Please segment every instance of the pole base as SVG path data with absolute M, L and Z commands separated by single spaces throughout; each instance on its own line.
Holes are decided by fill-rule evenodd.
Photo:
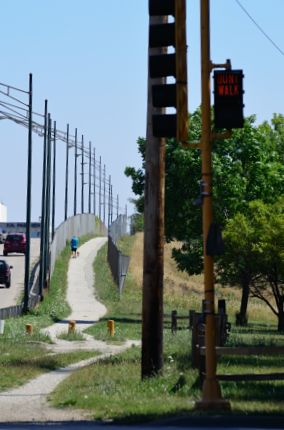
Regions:
M 215 400 L 199 400 L 195 402 L 195 410 L 205 410 L 207 411 L 212 410 L 210 411 L 216 410 L 221 411 L 221 410 L 225 411 L 229 411 L 231 410 L 231 406 L 229 401 L 224 399 L 217 399 Z
M 195 409 L 202 410 L 231 410 L 230 402 L 222 398 L 221 389 L 218 381 L 216 377 L 206 378 L 203 383 L 202 392 L 202 399 L 195 403 Z

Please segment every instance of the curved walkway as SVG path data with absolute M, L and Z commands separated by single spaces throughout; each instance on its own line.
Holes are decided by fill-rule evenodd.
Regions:
M 67 299 L 72 310 L 68 318 L 43 330 L 51 337 L 54 343 L 47 348 L 54 352 L 68 352 L 72 350 L 95 350 L 101 352 L 101 355 L 71 365 L 65 368 L 46 373 L 18 388 L 0 393 L 0 422 L 32 422 L 83 420 L 88 419 L 88 412 L 66 409 L 55 409 L 48 404 L 47 397 L 63 379 L 67 377 L 75 370 L 122 351 L 137 342 L 131 340 L 120 346 L 109 345 L 101 341 L 97 341 L 91 336 L 84 334 L 85 341 L 71 342 L 58 339 L 57 336 L 63 332 L 67 332 L 69 320 L 76 320 L 76 330 L 81 332 L 104 316 L 106 312 L 106 307 L 95 299 L 94 292 L 93 262 L 100 247 L 106 242 L 107 238 L 95 238 L 82 245 L 79 249 L 80 257 L 70 259 L 68 271 L 68 282 Z

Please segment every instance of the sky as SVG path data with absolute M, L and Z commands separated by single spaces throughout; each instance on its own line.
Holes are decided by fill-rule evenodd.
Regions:
M 131 190 L 131 180 L 124 175 L 125 166 L 140 167 L 141 161 L 137 149 L 137 139 L 146 134 L 148 15 L 148 0 L 48 0 L 10 0 L 1 2 L 1 54 L 0 83 L 28 91 L 29 72 L 33 74 L 33 112 L 44 114 L 44 99 L 48 100 L 49 111 L 59 130 L 66 131 L 67 123 L 73 136 L 77 127 L 79 139 L 84 136 L 85 146 L 91 141 L 97 157 L 101 156 L 102 164 L 106 166 L 106 177 L 111 176 L 114 200 L 119 196 L 119 212 L 124 212 L 127 204 L 128 215 L 135 211 L 129 200 L 135 197 Z M 222 63 L 230 58 L 233 69 L 244 69 L 244 116 L 255 114 L 258 123 L 272 118 L 273 113 L 284 113 L 284 92 L 283 77 L 284 55 L 266 38 L 238 4 L 242 5 L 261 28 L 280 49 L 284 50 L 283 26 L 284 0 L 211 0 L 210 17 L 211 60 L 215 63 Z M 28 134 L 26 128 L 9 120 L 0 120 L 1 167 L 0 172 L 0 201 L 8 207 L 8 221 L 24 221 L 26 216 L 26 201 Z M 200 82 L 200 19 L 199 0 L 187 0 L 188 89 L 189 99 L 189 111 L 193 112 L 200 104 L 201 95 Z M 32 221 L 38 221 L 41 213 L 42 155 L 43 138 L 33 133 L 32 191 Z M 65 165 L 65 142 L 56 141 L 56 226 L 64 220 Z M 73 215 L 73 178 L 74 150 L 70 149 L 68 216 Z M 10 95 L 18 97 L 27 104 L 28 99 L 26 94 L 11 91 Z M 86 209 L 88 189 L 86 185 L 84 189 Z M 78 193 L 80 197 L 81 184 L 78 175 Z M 77 209 L 79 213 L 81 203 L 78 196 Z M 6 97 L 0 94 L 0 101 L 7 101 Z M 41 117 L 34 116 L 35 120 L 42 121 Z

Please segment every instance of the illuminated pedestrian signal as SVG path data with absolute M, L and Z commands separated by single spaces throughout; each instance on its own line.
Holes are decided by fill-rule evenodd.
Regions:
M 237 128 L 242 128 L 244 124 L 243 109 L 243 70 L 223 70 L 214 72 L 214 123 L 216 128 L 224 128 L 228 129 Z
M 163 108 L 172 107 L 176 108 L 176 114 L 159 113 L 152 115 L 153 133 L 154 137 L 174 137 L 181 141 L 187 141 L 188 137 L 188 128 L 187 91 L 186 30 L 186 0 L 149 0 L 149 16 L 174 16 L 174 22 L 168 22 L 161 24 L 151 24 L 149 30 L 149 48 L 165 48 L 165 52 L 170 45 L 175 48 L 175 53 L 165 53 L 149 56 L 149 75 L 151 79 L 160 78 L 165 78 L 165 83 L 161 84 L 152 83 L 152 103 L 154 108 Z M 166 78 L 170 76 L 175 77 L 175 83 L 166 83 Z

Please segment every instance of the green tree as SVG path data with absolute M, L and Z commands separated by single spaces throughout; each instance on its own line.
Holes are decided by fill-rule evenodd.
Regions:
M 271 203 L 284 192 L 284 167 L 281 161 L 283 142 L 283 116 L 274 116 L 272 125 L 266 122 L 255 127 L 255 116 L 247 117 L 243 129 L 234 130 L 230 139 L 215 141 L 213 147 L 213 193 L 214 221 L 222 226 L 238 212 L 246 212 L 249 202 L 256 199 L 260 199 L 267 203 Z M 166 150 L 165 223 L 166 240 L 170 241 L 174 239 L 184 242 L 182 248 L 173 250 L 173 255 L 180 269 L 185 270 L 190 274 L 200 273 L 203 267 L 202 256 L 202 240 L 201 207 L 197 204 L 201 202 L 200 190 L 201 168 L 200 151 L 196 149 L 183 149 L 174 139 L 168 139 Z M 143 212 L 144 172 L 145 139 L 139 138 L 138 143 L 138 149 L 142 157 L 142 169 L 137 169 L 126 167 L 125 174 L 132 179 L 132 190 L 137 195 L 136 206 L 139 213 Z M 201 116 L 199 108 L 190 117 L 190 140 L 195 142 L 200 140 L 201 130 Z
M 225 285 L 240 286 L 242 290 L 242 297 L 237 322 L 242 325 L 246 323 L 247 306 L 249 295 L 265 302 L 278 319 L 278 331 L 284 331 L 284 218 L 284 199 L 280 198 L 273 204 L 265 204 L 261 201 L 254 201 L 249 204 L 245 215 L 238 213 L 229 220 L 224 231 L 225 253 L 217 260 L 217 270 L 218 280 Z

